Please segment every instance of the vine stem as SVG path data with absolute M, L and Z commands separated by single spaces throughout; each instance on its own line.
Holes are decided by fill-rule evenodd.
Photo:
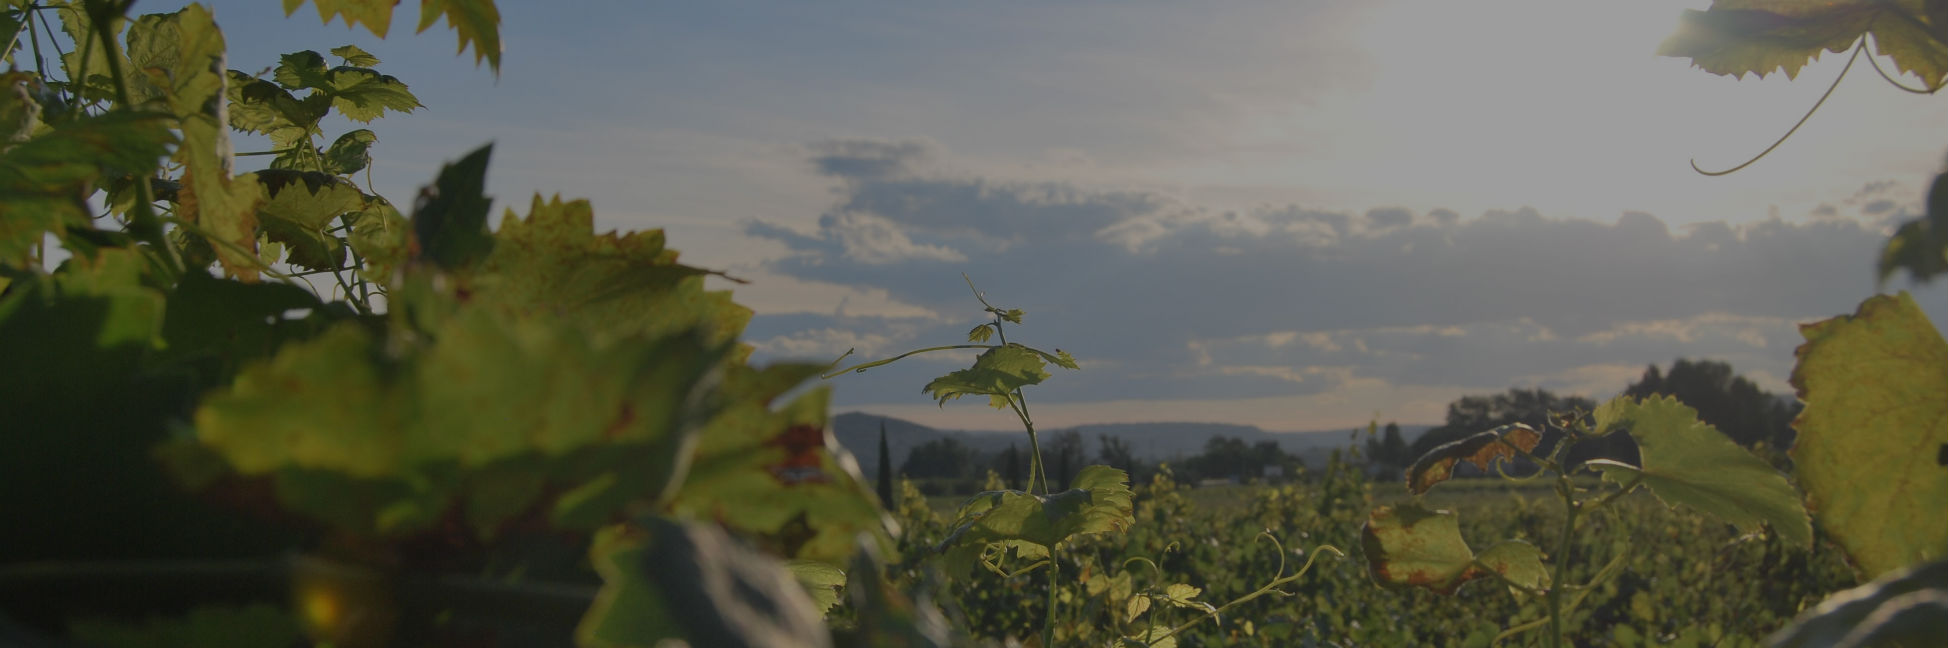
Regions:
M 1720 171 L 1705 171 L 1692 159 L 1691 166 L 1697 173 L 1708 176 L 1718 176 L 1730 174 L 1747 167 L 1761 159 L 1780 146 L 1811 118 L 1836 89 L 1866 47 L 1866 40 L 1863 36 L 1855 48 L 1847 63 L 1826 91 L 1799 121 L 1771 145 L 1747 161 L 1731 168 Z
M 1272 581 L 1251 593 L 1210 610 L 1204 615 L 1175 627 L 1160 637 L 1152 638 L 1145 637 L 1148 646 L 1153 646 L 1209 618 L 1216 618 L 1225 611 L 1242 604 L 1271 593 L 1284 593 L 1276 588 L 1295 581 L 1303 577 L 1322 553 L 1329 552 L 1341 558 L 1345 557 L 1344 552 L 1331 545 L 1321 545 L 1312 551 L 1301 569 L 1289 576 L 1283 576 Z M 1273 538 L 1274 543 L 1280 550 L 1280 574 L 1284 571 L 1284 553 L 1281 545 Z
M 160 221 L 154 210 L 155 197 L 150 177 L 145 176 L 135 181 L 138 197 L 130 213 L 130 233 L 155 247 L 171 277 L 180 276 L 184 270 L 183 264 L 175 249 L 167 240 Z M 132 102 L 127 79 L 120 60 L 121 55 L 110 25 L 111 14 L 127 6 L 118 7 L 108 2 L 92 1 L 85 4 L 96 37 L 102 43 L 105 57 L 115 88 L 116 103 L 123 110 L 133 111 L 135 107 Z
M 903 353 L 892 357 L 851 366 L 821 375 L 821 378 L 828 379 L 849 372 L 861 372 L 874 367 L 882 366 L 913 355 L 931 352 L 956 349 L 990 349 L 995 347 L 990 345 L 970 344 L 959 344 L 930 347 L 919 349 Z M 848 351 L 847 356 L 852 352 Z

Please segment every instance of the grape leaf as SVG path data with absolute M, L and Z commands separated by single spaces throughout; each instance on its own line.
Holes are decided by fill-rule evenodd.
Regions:
M 1509 582 L 1536 590 L 1549 588 L 1548 573 L 1541 563 L 1540 551 L 1525 542 L 1512 540 L 1499 543 L 1477 557 L 1460 535 L 1457 517 L 1451 511 L 1426 509 L 1414 503 L 1374 508 L 1362 529 L 1362 544 L 1369 572 L 1376 582 L 1388 588 L 1420 587 L 1441 594 L 1453 594 L 1461 585 L 1476 579 L 1498 575 Z
M 348 176 L 364 169 L 371 164 L 372 158 L 369 152 L 370 148 L 376 141 L 376 136 L 371 130 L 359 129 L 345 133 L 335 140 L 324 152 L 323 161 L 328 173 Z
M 836 566 L 819 561 L 796 559 L 785 562 L 785 566 L 799 583 L 807 591 L 821 615 L 827 614 L 840 600 L 842 590 L 846 583 L 846 574 Z
M 1761 77 L 1778 70 L 1791 78 L 1824 51 L 1841 52 L 1869 33 L 1879 54 L 1890 58 L 1897 69 L 1917 75 L 1931 92 L 1948 80 L 1948 47 L 1937 35 L 1945 32 L 1926 3 L 1919 0 L 1882 1 L 1876 0 L 1715 0 L 1707 11 L 1687 10 L 1681 16 L 1678 29 L 1658 48 L 1658 55 L 1691 58 L 1695 66 L 1715 74 L 1741 76 L 1750 72 Z
M 422 191 L 412 217 L 412 246 L 415 258 L 425 259 L 443 269 L 451 270 L 469 265 L 485 257 L 493 248 L 495 240 L 488 232 L 486 218 L 492 202 L 483 193 L 487 167 L 493 146 L 489 144 L 473 151 L 458 161 L 444 165 L 434 185 Z
M 344 266 L 345 248 L 343 241 L 328 231 L 340 215 L 363 209 L 367 198 L 355 186 L 331 176 L 315 172 L 297 172 L 285 170 L 267 170 L 259 173 L 258 179 L 269 198 L 263 205 L 258 214 L 264 232 L 270 240 L 284 244 L 290 250 L 289 263 L 300 267 L 318 270 L 336 269 Z
M 1884 283 L 1896 271 L 1905 269 L 1917 283 L 1926 283 L 1934 277 L 1948 272 L 1948 172 L 1936 176 L 1928 194 L 1926 215 L 1903 224 L 1887 242 L 1881 253 L 1878 263 L 1878 281 Z
M 422 0 L 420 21 L 417 31 L 423 32 L 444 16 L 448 24 L 456 33 L 459 43 L 458 51 L 464 52 L 471 42 L 474 48 L 477 64 L 484 58 L 489 64 L 490 68 L 499 74 L 502 50 L 498 31 L 500 16 L 492 0 Z
M 590 549 L 590 558 L 605 583 L 576 631 L 577 645 L 589 647 L 650 647 L 668 639 L 682 639 L 695 646 L 750 647 L 830 647 L 832 637 L 820 619 L 816 604 L 784 564 L 750 549 L 714 527 L 650 518 L 638 524 L 604 529 Z
M 109 54 L 96 33 L 97 22 L 104 22 L 108 34 L 121 34 L 128 22 L 116 5 L 109 3 L 72 2 L 54 8 L 61 21 L 63 30 L 75 46 L 62 56 L 62 67 L 67 77 L 79 86 L 75 90 L 83 98 L 91 100 L 105 100 L 114 97 L 114 77 L 109 61 Z M 124 69 L 128 69 L 127 63 L 122 61 Z
M 1745 532 L 1755 532 L 1761 523 L 1769 524 L 1788 544 L 1809 548 L 1813 540 L 1811 523 L 1797 493 L 1782 474 L 1710 426 L 1697 419 L 1696 411 L 1669 396 L 1654 396 L 1640 400 L 1620 395 L 1595 410 L 1595 430 L 1600 434 L 1626 431 L 1636 442 L 1640 451 L 1641 467 L 1604 459 L 1591 460 L 1587 465 L 1602 471 L 1608 480 L 1626 486 L 1639 480 L 1669 506 L 1686 505 L 1732 523 Z
M 1466 461 L 1483 470 L 1488 470 L 1493 462 L 1514 458 L 1521 452 L 1532 452 L 1542 439 L 1540 433 L 1525 424 L 1517 423 L 1502 426 L 1435 447 L 1416 460 L 1406 473 L 1407 490 L 1416 495 L 1424 494 L 1435 484 L 1450 479 L 1456 462 Z
M 356 27 L 363 22 L 369 31 L 380 38 L 384 38 L 388 32 L 396 0 L 313 0 L 314 5 L 323 23 L 328 24 L 335 18 L 342 17 L 348 28 Z M 283 0 L 283 8 L 287 16 L 294 14 L 298 7 L 304 4 L 305 0 Z
M 1892 571 L 1867 584 L 1834 594 L 1773 636 L 1768 643 L 1776 648 L 1855 647 L 1893 645 L 1919 646 L 1937 644 L 1941 637 L 1948 636 L 1948 562 L 1935 562 L 1915 567 Z
M 1045 369 L 1047 362 L 1042 355 L 1021 345 L 1011 343 L 991 348 L 978 356 L 973 366 L 936 378 L 923 387 L 923 392 L 931 394 L 943 406 L 946 401 L 966 395 L 985 395 L 1004 398 L 1020 387 L 1037 384 L 1051 376 Z M 1005 401 L 997 401 L 996 407 L 1005 406 Z
M 655 335 L 696 328 L 712 343 L 727 343 L 736 338 L 749 320 L 752 311 L 732 302 L 728 291 L 704 291 L 702 278 L 710 272 L 676 263 L 678 253 L 665 247 L 663 234 L 659 229 L 624 234 L 594 234 L 592 209 L 587 201 L 544 200 L 535 195 L 527 218 L 518 218 L 509 209 L 494 237 L 494 249 L 477 271 L 459 278 L 474 300 L 516 315 L 550 315 L 605 335 L 631 333 Z
M 163 94 L 169 111 L 176 116 L 184 138 L 173 159 L 185 166 L 178 195 L 178 217 L 199 225 L 204 232 L 222 242 L 213 245 L 217 258 L 227 272 L 245 281 L 255 281 L 262 263 L 256 256 L 257 224 L 256 209 L 264 198 L 258 184 L 248 176 L 232 178 L 233 152 L 228 136 L 224 38 L 207 10 L 194 3 L 174 14 L 143 17 L 131 34 L 130 60 Z
M 977 495 L 961 508 L 949 534 L 937 548 L 945 554 L 946 568 L 953 573 L 966 573 L 992 545 L 1004 545 L 1030 549 L 1023 555 L 1041 555 L 1072 536 L 1120 531 L 1134 523 L 1131 492 L 1124 471 L 1106 466 L 1096 465 L 1083 468 L 1074 481 L 1075 488 L 1046 497 L 1015 491 L 991 491 Z
M 339 67 L 330 71 L 329 90 L 333 107 L 350 119 L 368 123 L 382 116 L 386 110 L 408 113 L 422 106 L 404 83 L 394 77 L 363 68 Z
M 0 152 L 0 260 L 20 259 L 50 231 L 61 232 L 68 226 L 88 227 L 93 209 L 82 199 L 101 178 L 132 174 L 140 177 L 151 173 L 176 139 L 169 129 L 172 120 L 168 115 L 119 111 L 99 116 L 83 117 L 57 126 L 51 131 Z
M 889 529 L 898 527 L 874 502 L 853 458 L 835 443 L 826 427 L 829 392 L 825 387 L 814 388 L 775 411 L 764 405 L 772 397 L 818 373 L 822 366 L 806 364 L 769 368 L 788 380 L 761 379 L 746 368 L 728 370 L 725 390 L 731 402 L 701 431 L 690 472 L 669 506 L 678 515 L 718 520 L 730 528 L 772 540 L 776 554 L 837 564 L 852 553 L 862 533 L 890 547 Z
M 377 65 L 381 62 L 377 57 L 354 45 L 346 45 L 330 50 L 333 55 L 341 57 L 347 66 L 368 68 Z
M 1942 557 L 1948 549 L 1948 518 L 1941 517 L 1939 503 L 1948 500 L 1948 469 L 1941 460 L 1948 442 L 1948 345 L 1909 295 L 1873 297 L 1861 303 L 1857 313 L 1801 326 L 1806 343 L 1799 347 L 1791 381 L 1806 406 L 1794 423 L 1799 435 L 1790 455 L 1808 507 L 1864 577 L 1874 577 L 1907 565 Z

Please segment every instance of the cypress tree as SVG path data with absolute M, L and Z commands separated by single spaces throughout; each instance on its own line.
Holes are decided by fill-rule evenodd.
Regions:
M 880 434 L 878 448 L 878 471 L 876 489 L 879 498 L 884 506 L 890 509 L 897 505 L 893 498 L 892 471 L 884 418 L 880 425 Z

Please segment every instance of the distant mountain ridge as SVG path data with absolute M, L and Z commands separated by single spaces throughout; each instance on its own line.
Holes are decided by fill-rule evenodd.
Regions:
M 1093 463 L 1100 446 L 1099 436 L 1105 435 L 1125 441 L 1139 461 L 1154 462 L 1200 455 L 1209 439 L 1222 435 L 1254 444 L 1268 440 L 1277 442 L 1285 451 L 1301 456 L 1309 466 L 1322 465 L 1332 450 L 1364 442 L 1364 435 L 1355 440 L 1350 429 L 1302 432 L 1268 432 L 1255 426 L 1217 423 L 1109 423 L 1040 430 L 1045 445 L 1052 435 L 1075 429 L 1082 436 L 1087 463 Z M 876 477 L 880 426 L 884 423 L 893 467 L 896 471 L 914 447 L 950 436 L 981 453 L 989 454 L 1005 450 L 1011 444 L 1026 450 L 1027 437 L 1024 432 L 941 430 L 902 419 L 849 411 L 835 416 L 832 423 L 833 436 L 856 457 L 867 478 Z M 1401 425 L 1403 434 L 1410 440 L 1433 425 Z

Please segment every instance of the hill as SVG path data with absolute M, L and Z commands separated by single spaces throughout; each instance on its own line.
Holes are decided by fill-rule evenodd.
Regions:
M 1162 422 L 1093 424 L 1043 431 L 1045 449 L 1049 436 L 1075 429 L 1082 436 L 1086 455 L 1093 459 L 1099 448 L 1102 435 L 1125 441 L 1139 460 L 1150 462 L 1179 459 L 1200 454 L 1211 437 L 1222 436 L 1241 439 L 1250 444 L 1273 440 L 1288 452 L 1301 456 L 1309 466 L 1323 464 L 1332 450 L 1353 444 L 1351 430 L 1292 432 L 1269 432 L 1255 426 L 1213 423 Z M 880 425 L 885 425 L 889 453 L 896 468 L 914 447 L 949 436 L 982 453 L 1003 452 L 1010 444 L 1026 449 L 1027 435 L 1020 431 L 988 431 L 942 430 L 900 419 L 852 411 L 836 416 L 832 424 L 835 439 L 855 456 L 868 479 L 876 476 Z M 1401 426 L 1409 439 L 1433 426 Z

